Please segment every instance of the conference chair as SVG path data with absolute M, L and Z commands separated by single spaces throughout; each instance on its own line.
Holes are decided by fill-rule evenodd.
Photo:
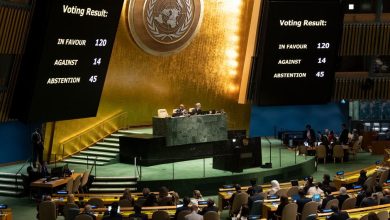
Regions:
M 293 186 L 289 188 L 287 192 L 287 197 L 292 197 L 293 195 L 297 195 L 299 191 L 299 187 L 297 186 Z
M 379 186 L 383 186 L 384 182 L 388 179 L 389 171 L 390 170 L 385 170 L 387 171 L 382 172 L 379 179 L 378 184 Z
M 39 216 L 39 220 L 55 220 L 57 217 L 56 210 L 56 206 L 54 202 L 52 201 L 44 201 L 40 203 L 38 208 Z
M 357 153 L 360 151 L 361 147 L 361 142 L 359 139 L 355 141 L 352 147 L 349 151 L 349 155 L 353 156 L 353 159 L 356 160 L 357 158 Z
M 65 218 L 65 220 L 73 220 L 75 216 L 80 213 L 80 209 L 79 208 L 76 204 L 72 203 L 68 203 L 64 205 L 63 210 L 63 214 Z M 74 215 L 72 219 L 71 215 L 68 213 L 75 212 L 76 209 L 77 211 L 76 215 Z
M 333 154 L 334 164 L 336 161 L 336 159 L 340 159 L 343 164 L 344 150 L 342 146 L 343 145 L 335 145 L 333 148 Z
M 73 179 L 71 178 L 69 178 L 66 185 L 66 188 L 65 188 L 68 193 L 71 194 L 73 189 Z
M 164 118 L 169 117 L 169 115 L 166 109 L 158 109 L 157 114 L 158 112 L 158 118 Z
M 363 216 L 359 219 L 362 220 L 368 220 L 368 214 Z
M 304 155 L 306 159 L 307 153 L 307 147 L 303 145 L 299 145 L 301 146 L 298 146 L 298 149 L 299 155 Z
M 351 209 L 355 208 L 357 198 L 356 200 L 356 197 L 352 197 L 354 198 L 349 198 L 344 201 L 342 205 L 341 210 L 344 210 Z
M 152 220 L 170 220 L 170 216 L 169 215 L 166 211 L 160 210 L 157 211 L 152 214 Z
M 288 189 L 279 189 L 276 193 L 277 196 L 281 197 L 282 196 L 286 196 L 287 198 L 287 195 Z
M 236 215 L 239 213 L 242 205 L 247 204 L 249 195 L 247 193 L 243 192 L 236 194 L 234 198 L 233 203 L 231 208 L 230 213 L 231 216 Z
M 318 159 L 323 159 L 325 165 L 326 163 L 326 156 L 327 158 L 326 151 L 326 147 L 324 145 L 320 145 L 316 147 L 316 155 L 317 165 L 318 163 Z
M 177 220 L 185 220 L 185 216 L 192 213 L 191 212 L 190 210 L 182 210 L 184 211 L 180 211 L 177 216 Z
M 374 189 L 376 181 L 376 176 L 375 174 L 367 178 L 365 182 L 364 181 L 364 185 L 367 185 L 368 190 L 374 191 Z
M 80 214 L 76 216 L 74 220 L 93 220 L 93 217 L 86 214 Z
M 220 218 L 218 213 L 214 211 L 210 211 L 206 213 L 205 213 L 203 217 L 204 220 L 219 220 Z
M 277 219 L 286 220 L 294 220 L 296 219 L 298 206 L 296 203 L 289 203 L 284 207 L 282 212 L 282 216 L 277 216 Z
M 332 206 L 339 206 L 339 200 L 337 199 L 333 199 L 329 201 L 328 201 L 325 207 L 325 209 L 331 209 Z
M 83 174 L 80 184 L 80 188 L 82 193 L 86 193 L 88 191 L 87 186 L 88 181 L 89 177 L 89 172 L 86 170 Z
M 118 205 L 121 207 L 132 207 L 132 202 L 130 200 L 126 199 L 121 199 L 120 201 L 119 199 Z
M 92 198 L 88 200 L 87 204 L 89 204 L 97 207 L 98 208 L 104 208 L 105 206 L 103 200 L 100 198 Z
M 381 211 L 377 213 L 377 215 L 379 219 L 380 220 L 388 220 L 389 218 L 389 212 L 387 211 Z
M 81 177 L 79 174 L 74 181 L 73 184 L 72 193 L 78 193 L 79 191 L 79 187 L 81 183 Z
M 309 215 L 316 214 L 318 209 L 319 203 L 318 203 L 314 201 L 311 201 L 307 203 L 303 206 L 302 212 L 301 214 L 298 213 L 299 216 L 300 214 L 300 218 L 302 220 L 306 220 Z

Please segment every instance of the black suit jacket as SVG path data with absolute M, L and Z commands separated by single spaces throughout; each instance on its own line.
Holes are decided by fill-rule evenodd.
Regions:
M 296 201 L 296 202 L 298 206 L 298 213 L 302 213 L 303 208 L 305 204 L 311 201 L 313 201 L 309 198 L 301 198 Z
M 337 198 L 339 202 L 339 209 L 341 210 L 342 205 L 345 200 L 349 198 L 349 196 L 347 195 L 340 195 L 338 196 L 337 197 Z
M 345 220 L 349 218 L 349 216 L 347 212 L 341 211 L 343 212 L 333 213 L 329 218 L 329 220 Z
M 203 114 L 203 111 L 200 109 L 198 109 L 194 108 L 191 113 L 193 115 L 199 115 Z
M 343 129 L 341 133 L 339 138 L 339 142 L 342 144 L 347 144 L 348 142 L 348 136 L 349 130 L 347 129 Z
M 389 204 L 390 202 L 390 196 L 384 196 L 384 197 L 380 199 L 380 204 Z

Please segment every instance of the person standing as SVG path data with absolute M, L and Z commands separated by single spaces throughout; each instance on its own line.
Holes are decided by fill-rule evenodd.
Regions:
M 346 124 L 342 124 L 342 131 L 339 137 L 339 140 L 340 144 L 344 144 L 344 145 L 348 144 L 349 140 L 348 136 L 349 132 L 349 129 L 348 131 Z
M 310 124 L 306 125 L 306 128 L 304 136 L 306 137 L 305 139 L 309 146 L 314 146 L 316 139 L 314 128 L 313 130 Z
M 33 167 L 36 168 L 36 164 L 37 158 L 42 167 L 43 163 L 43 150 L 44 152 L 43 138 L 39 128 L 36 128 L 34 132 L 32 134 L 31 138 L 33 146 L 33 156 L 32 160 L 33 164 Z

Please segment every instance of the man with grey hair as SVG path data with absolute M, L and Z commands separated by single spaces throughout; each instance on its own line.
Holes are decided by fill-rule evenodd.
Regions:
M 201 103 L 197 103 L 196 102 L 195 107 L 191 112 L 192 115 L 201 115 L 202 113 L 201 107 Z
M 198 213 L 198 206 L 194 204 L 193 206 L 192 204 L 191 210 L 192 212 L 184 217 L 185 219 L 186 220 L 203 220 L 203 216 L 199 214 Z
M 339 209 L 341 209 L 342 205 L 345 200 L 349 198 L 349 196 L 348 196 L 346 187 L 341 187 L 339 191 L 340 195 L 339 193 L 339 196 L 335 197 L 338 199 L 339 203 Z
M 92 206 L 90 204 L 87 204 L 86 206 L 85 204 L 84 211 L 78 215 L 87 215 L 93 218 L 93 220 L 96 220 L 96 216 L 94 214 L 92 210 Z

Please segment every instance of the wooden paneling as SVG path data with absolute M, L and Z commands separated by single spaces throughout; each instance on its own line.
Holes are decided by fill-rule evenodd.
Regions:
M 344 24 L 344 27 L 339 55 L 342 56 L 367 56 L 386 55 L 390 55 L 390 23 L 355 23 L 353 24 Z
M 383 100 L 390 99 L 390 78 L 380 77 L 373 78 L 369 78 L 363 73 L 357 73 L 357 77 L 355 73 L 337 73 L 336 75 L 334 92 L 333 99 L 336 100 L 346 99 L 353 100 L 368 100 L 381 99 Z M 363 84 L 365 84 L 367 80 L 371 80 L 373 86 L 369 88 L 364 88 Z M 350 74 L 356 77 L 348 76 Z
M 16 83 L 17 76 L 20 68 L 22 56 L 27 35 L 30 21 L 30 17 L 31 9 L 28 5 L 25 7 L 19 7 L 3 5 L 0 5 L 0 54 L 9 54 L 14 55 L 14 59 L 13 64 L 11 68 L 10 78 L 8 86 L 5 90 L 0 91 L 0 122 L 4 122 L 10 120 L 8 118 L 12 100 L 12 96 Z

